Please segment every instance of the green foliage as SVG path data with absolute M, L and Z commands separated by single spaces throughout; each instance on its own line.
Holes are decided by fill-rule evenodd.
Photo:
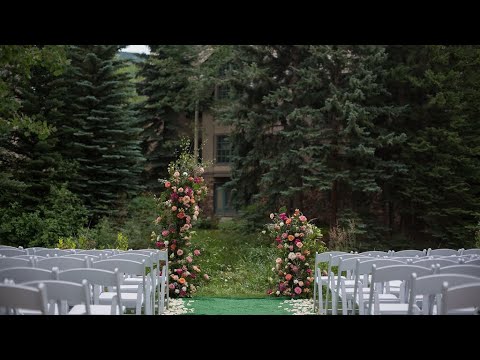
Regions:
M 224 229 L 222 227 L 224 223 L 220 223 L 218 217 L 214 216 L 211 217 L 201 218 L 197 220 L 196 227 L 199 229 L 210 229 L 212 230 L 221 228 Z
M 477 125 L 480 97 L 480 76 L 477 69 L 480 64 L 480 46 L 454 46 L 433 45 L 429 46 L 388 46 L 390 63 L 389 89 L 397 103 L 408 104 L 408 109 L 393 126 L 405 132 L 408 136 L 408 141 L 397 150 L 395 156 L 408 165 L 408 175 L 393 178 L 386 190 L 392 206 L 398 209 L 400 215 L 392 226 L 406 233 L 406 237 L 414 241 L 428 241 L 430 247 L 463 247 L 474 235 L 474 228 L 471 224 L 476 222 L 480 213 L 480 166 L 479 147 L 480 131 Z
M 128 250 L 129 246 L 129 244 L 128 237 L 120 232 L 117 235 L 117 239 L 116 241 L 115 248 L 121 250 Z
M 77 242 L 72 237 L 68 237 L 66 238 L 60 238 L 55 246 L 55 248 L 62 249 L 75 249 L 77 246 Z
M 38 206 L 37 210 L 28 212 L 22 210 L 18 203 L 13 203 L 12 206 L 0 208 L 0 237 L 4 243 L 25 247 L 30 246 L 39 246 L 52 247 L 57 243 L 58 239 L 77 235 L 86 222 L 86 210 L 81 203 L 77 196 L 73 194 L 64 187 L 60 188 L 52 187 L 50 194 L 45 200 L 42 205 Z
M 152 233 L 155 229 L 155 224 L 153 219 L 155 219 L 157 215 L 155 198 L 149 194 L 145 194 L 132 199 L 127 206 L 127 212 L 125 218 L 126 220 L 119 227 L 124 234 L 128 237 L 130 248 L 135 249 L 148 248 L 151 244 L 150 238 Z
M 200 285 L 196 296 L 261 298 L 266 296 L 266 289 L 269 285 L 268 279 L 271 275 L 271 264 L 275 262 L 276 254 L 276 249 L 272 248 L 270 243 L 259 243 L 255 233 L 224 230 L 198 230 L 196 235 L 192 236 L 192 241 L 198 245 L 202 252 L 202 256 L 197 259 L 201 268 L 210 275 L 210 281 Z

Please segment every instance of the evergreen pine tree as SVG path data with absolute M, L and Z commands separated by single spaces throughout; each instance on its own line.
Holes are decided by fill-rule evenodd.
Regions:
M 121 70 L 126 64 L 115 57 L 121 45 L 90 45 L 88 46 L 73 46 L 69 47 L 70 66 L 63 79 L 63 85 L 58 91 L 65 96 L 64 106 L 60 109 L 61 117 L 57 125 L 60 142 L 59 149 L 64 157 L 79 162 L 78 176 L 71 180 L 71 189 L 82 198 L 90 212 L 91 217 L 95 221 L 101 216 L 116 214 L 122 201 L 139 193 L 141 186 L 139 182 L 144 159 L 141 153 L 140 135 L 141 131 L 140 123 L 128 100 L 134 93 L 128 72 Z

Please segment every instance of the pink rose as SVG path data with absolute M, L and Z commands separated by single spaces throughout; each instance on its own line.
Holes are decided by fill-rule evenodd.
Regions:
M 289 250 L 292 251 L 293 251 L 293 245 L 291 246 L 289 246 Z
M 174 211 L 178 210 L 177 209 L 177 207 L 176 206 L 172 206 L 171 210 Z
M 162 232 L 162 236 L 166 237 L 167 236 L 169 235 L 169 231 L 167 230 L 163 230 Z
M 297 286 L 296 288 L 295 286 L 294 292 L 298 295 L 300 295 L 302 293 L 302 289 L 301 288 Z
M 199 256 L 201 254 L 199 250 L 197 248 L 195 251 L 194 249 L 194 254 L 195 256 Z
M 185 190 L 181 187 L 179 189 L 178 187 L 178 192 L 181 193 Z
M 169 284 L 169 288 L 173 290 L 174 288 L 175 290 L 175 285 L 173 284 Z
M 188 256 L 187 258 L 186 256 L 186 259 L 188 263 L 192 263 L 193 260 L 192 257 Z
M 209 278 L 208 274 L 204 274 L 204 278 L 207 280 L 209 280 Z
M 177 251 L 177 255 L 180 256 L 182 256 L 184 252 L 182 251 L 184 250 L 178 249 Z
M 303 215 L 302 214 L 299 218 L 300 221 L 302 222 L 306 222 L 307 220 L 307 218 Z
M 304 285 L 303 281 L 299 281 L 298 284 L 300 287 L 303 287 Z
M 181 269 L 176 269 L 175 272 L 180 275 L 181 273 L 182 275 L 183 270 Z
M 309 274 L 311 274 L 312 270 L 310 269 L 308 269 L 305 271 Z
M 168 188 L 172 185 L 171 184 L 168 180 L 165 184 L 165 187 Z
M 288 234 L 287 233 L 283 233 L 282 235 L 282 239 L 283 237 L 284 239 L 288 237 Z
M 282 263 L 282 259 L 281 258 L 277 258 L 276 261 L 277 264 L 281 264 Z

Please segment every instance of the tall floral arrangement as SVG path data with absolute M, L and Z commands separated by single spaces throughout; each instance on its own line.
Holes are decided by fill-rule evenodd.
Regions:
M 162 250 L 167 249 L 169 254 L 169 289 L 171 297 L 189 297 L 194 293 L 202 278 L 208 280 L 208 275 L 202 272 L 199 266 L 195 264 L 196 258 L 201 255 L 201 250 L 192 246 L 191 239 L 194 232 L 192 228 L 199 216 L 201 210 L 198 204 L 206 196 L 208 189 L 202 176 L 206 163 L 199 163 L 194 155 L 189 152 L 189 142 L 184 141 L 182 151 L 177 160 L 171 163 L 168 168 L 169 178 L 161 181 L 164 185 L 164 191 L 156 198 L 159 215 L 155 221 L 159 231 L 152 232 L 152 240 L 157 248 Z
M 288 216 L 285 209 L 280 209 L 280 213 L 274 213 L 270 214 L 271 223 L 266 225 L 267 229 L 265 231 L 274 241 L 275 246 L 278 250 L 278 255 L 275 266 L 271 270 L 276 274 L 277 280 L 275 288 L 268 290 L 268 293 L 275 296 L 288 296 L 292 298 L 311 298 L 314 278 L 314 261 L 315 251 L 323 252 L 326 249 L 322 242 L 318 241 L 322 236 L 321 230 L 313 224 L 309 223 L 307 217 L 303 215 L 297 208 L 292 216 Z

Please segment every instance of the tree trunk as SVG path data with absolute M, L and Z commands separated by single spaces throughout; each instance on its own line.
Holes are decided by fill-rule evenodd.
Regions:
M 332 184 L 331 195 L 331 203 L 330 224 L 330 228 L 335 227 L 337 224 L 337 206 L 338 198 L 337 194 L 338 188 L 338 184 L 337 180 L 334 180 Z
M 199 114 L 199 104 L 198 99 L 195 104 L 195 110 L 194 129 L 194 152 L 195 160 L 198 161 L 199 151 L 198 140 Z

